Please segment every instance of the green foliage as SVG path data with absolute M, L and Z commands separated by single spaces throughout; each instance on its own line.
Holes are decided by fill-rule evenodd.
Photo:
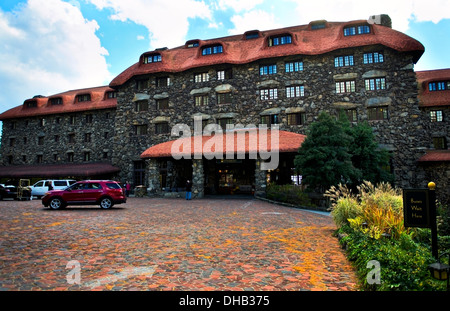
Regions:
M 381 183 L 375 186 L 369 182 L 365 182 L 357 187 L 358 193 L 354 194 L 345 186 L 332 187 L 325 193 L 332 200 L 331 214 L 338 227 L 338 232 L 347 234 L 339 242 L 346 246 L 348 258 L 355 263 L 362 288 L 366 290 L 379 290 L 383 291 L 402 290 L 445 290 L 445 284 L 432 279 L 428 270 L 428 265 L 434 262 L 427 239 L 430 235 L 429 229 L 405 228 L 403 222 L 403 203 L 401 193 L 398 189 L 392 188 L 388 183 Z M 367 277 L 369 270 L 366 263 L 374 259 L 380 263 L 381 273 L 381 284 L 368 284 Z M 386 237 L 382 234 L 390 234 Z
M 266 193 L 266 197 L 269 199 L 290 204 L 307 207 L 314 207 L 310 200 L 307 194 L 302 191 L 300 187 L 293 185 L 280 185 L 270 184 L 267 188 Z

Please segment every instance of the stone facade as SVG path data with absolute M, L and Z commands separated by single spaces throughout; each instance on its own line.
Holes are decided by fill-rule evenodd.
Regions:
M 246 64 L 230 66 L 220 65 L 200 68 L 178 73 L 166 74 L 161 73 L 133 78 L 119 88 L 115 130 L 113 164 L 122 168 L 121 179 L 132 179 L 131 161 L 138 161 L 141 153 L 149 147 L 165 141 L 177 139 L 169 134 L 172 127 L 180 123 L 187 124 L 193 129 L 193 116 L 202 116 L 206 123 L 220 123 L 222 119 L 229 119 L 232 124 L 257 125 L 267 116 L 276 115 L 281 130 L 305 134 L 308 127 L 323 110 L 336 115 L 340 109 L 354 111 L 358 122 L 368 121 L 373 129 L 380 146 L 392 152 L 392 167 L 399 187 L 415 186 L 424 176 L 416 162 L 430 142 L 424 127 L 424 116 L 418 108 L 417 84 L 413 66 L 412 55 L 397 52 L 382 46 L 368 46 L 341 50 L 317 56 L 296 55 L 262 60 Z M 369 91 L 365 86 L 365 80 L 383 78 L 387 81 L 385 89 Z M 369 109 L 379 107 L 387 110 L 387 120 L 369 120 Z M 381 63 L 363 64 L 364 53 L 383 53 L 384 59 Z M 355 81 L 355 90 L 341 94 L 336 92 L 336 82 Z M 352 54 L 354 61 L 354 66 L 335 67 L 335 58 Z M 290 113 L 301 113 L 303 119 L 301 125 L 290 125 L 287 118 Z M 303 86 L 304 94 L 298 97 L 287 97 L 288 87 Z M 286 64 L 291 62 L 302 62 L 303 69 L 296 72 L 286 72 Z M 269 89 L 277 91 L 277 98 L 269 99 L 262 99 L 261 92 Z M 260 69 L 264 66 L 276 66 L 276 74 L 260 75 Z M 157 124 L 166 123 L 167 133 L 157 134 Z M 208 76 L 208 81 L 196 82 L 196 75 Z M 196 105 L 197 96 L 201 96 L 208 104 Z M 219 102 L 220 94 L 228 94 L 226 103 Z M 221 71 L 226 72 L 225 79 L 219 81 L 218 76 Z M 157 86 L 161 79 L 169 81 L 169 85 Z M 163 109 L 159 109 L 161 99 L 167 101 Z M 147 127 L 143 132 L 136 132 L 139 126 Z

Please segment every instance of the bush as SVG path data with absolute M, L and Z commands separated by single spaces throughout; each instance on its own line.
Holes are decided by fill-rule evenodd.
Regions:
M 445 285 L 441 282 L 433 280 L 429 274 L 428 265 L 436 261 L 431 254 L 429 243 L 429 229 L 411 228 L 405 228 L 403 221 L 403 202 L 400 190 L 393 188 L 388 184 L 382 183 L 375 186 L 368 182 L 364 182 L 358 189 L 358 194 L 353 194 L 345 186 L 333 187 L 325 193 L 332 200 L 331 213 L 341 236 L 345 233 L 344 237 L 339 242 L 346 246 L 348 258 L 355 263 L 362 288 L 366 290 L 445 290 Z M 374 259 L 380 263 L 381 273 L 381 284 L 375 285 L 368 284 L 367 277 L 369 270 L 366 263 Z
M 272 184 L 267 186 L 266 195 L 267 198 L 275 201 L 287 203 L 299 206 L 309 207 L 313 207 L 313 205 L 307 194 L 302 191 L 300 187 L 293 185 L 276 185 Z

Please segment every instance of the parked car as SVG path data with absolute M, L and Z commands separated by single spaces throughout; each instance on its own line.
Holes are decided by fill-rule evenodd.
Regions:
M 16 199 L 17 197 L 17 187 L 16 187 L 12 185 L 5 185 L 1 184 L 0 187 L 0 200 L 2 200 L 5 198 L 11 198 Z
M 63 190 L 65 189 L 76 182 L 75 180 L 40 180 L 30 187 L 32 196 L 36 196 L 36 197 L 40 198 L 45 195 L 45 193 L 49 191 L 50 190 Z
M 100 205 L 101 208 L 106 209 L 110 208 L 116 204 L 126 203 L 126 195 L 119 183 L 109 180 L 90 180 L 88 181 L 80 181 L 75 183 L 64 190 L 56 190 L 48 191 L 42 198 L 42 203 L 45 207 L 49 207 L 56 210 L 71 205 Z

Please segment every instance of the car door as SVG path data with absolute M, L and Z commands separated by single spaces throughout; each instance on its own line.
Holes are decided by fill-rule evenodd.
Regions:
M 31 188 L 32 188 L 32 195 L 35 196 L 44 196 L 44 194 L 48 191 L 48 187 L 45 186 L 45 181 L 43 180 L 36 182 Z
M 75 183 L 75 184 L 63 191 L 63 199 L 68 203 L 75 203 L 77 202 L 82 203 L 84 200 L 84 192 L 87 185 L 87 183 Z
M 99 183 L 91 182 L 93 183 L 88 183 L 83 195 L 86 202 L 97 202 L 98 200 L 101 196 L 103 192 L 101 184 Z

